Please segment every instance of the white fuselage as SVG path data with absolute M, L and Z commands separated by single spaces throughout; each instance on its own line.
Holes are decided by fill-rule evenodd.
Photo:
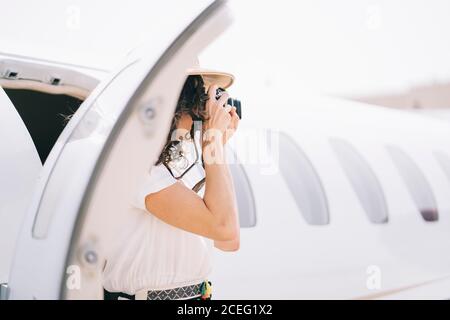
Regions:
M 214 287 L 214 298 L 241 299 L 384 298 L 431 298 L 446 299 L 450 297 L 450 215 L 450 180 L 433 153 L 438 152 L 450 155 L 450 126 L 446 122 L 411 113 L 330 98 L 305 98 L 288 105 L 245 105 L 240 131 L 231 143 L 242 163 L 250 183 L 256 209 L 256 226 L 241 229 L 241 246 L 239 252 L 231 253 L 216 251 L 215 267 L 211 277 Z M 283 132 L 292 138 L 308 159 L 320 181 L 327 204 L 329 223 L 324 225 L 311 225 L 305 218 L 277 165 L 280 158 L 290 155 L 277 152 L 277 132 Z M 387 223 L 372 223 L 330 144 L 330 139 L 341 139 L 353 146 L 369 165 L 378 180 L 383 192 L 388 216 Z M 388 153 L 385 146 L 397 146 L 411 157 L 428 181 L 436 201 L 439 219 L 431 222 L 424 221 L 403 179 Z M 251 162 L 239 151 L 239 138 L 252 131 L 269 132 L 274 135 L 274 157 L 270 163 Z M 105 73 L 94 70 L 57 65 L 60 71 L 65 71 L 73 86 L 81 88 L 89 94 Z M 55 66 L 30 60 L 0 57 L 0 61 L 10 61 L 17 67 L 23 63 L 39 65 L 43 74 Z M 8 243 L 8 253 L 12 255 L 14 241 L 1 239 L 2 244 Z M 2 225 L 6 225 L 13 215 L 1 214 Z M 0 194 L 6 194 L 10 185 L 2 182 Z M 293 167 L 300 164 L 293 158 L 285 160 Z M 13 258 L 9 256 L 1 260 L 5 263 Z

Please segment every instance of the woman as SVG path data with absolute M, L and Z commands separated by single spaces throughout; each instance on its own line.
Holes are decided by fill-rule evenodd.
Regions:
M 206 91 L 204 80 L 214 81 L 216 75 L 219 85 L 226 74 L 202 73 L 200 68 L 197 73 L 191 70 L 183 88 L 178 102 L 167 141 L 158 160 L 149 173 L 138 192 L 136 206 L 145 211 L 129 219 L 127 226 L 123 226 L 126 234 L 121 244 L 108 259 L 104 271 L 104 279 L 105 299 L 211 299 L 211 282 L 207 281 L 211 268 L 211 256 L 213 246 L 224 251 L 236 251 L 239 247 L 239 226 L 236 200 L 232 179 L 225 160 L 224 145 L 238 126 L 239 118 L 234 107 L 225 104 L 229 95 L 225 92 L 220 98 L 216 99 L 217 84 L 211 83 Z M 194 120 L 201 121 L 203 136 L 201 144 L 203 159 L 190 167 L 189 156 L 195 153 L 194 132 Z M 187 174 L 179 174 L 184 168 L 191 168 Z M 221 85 L 226 86 L 232 83 L 232 80 Z M 180 163 L 182 167 L 178 173 Z

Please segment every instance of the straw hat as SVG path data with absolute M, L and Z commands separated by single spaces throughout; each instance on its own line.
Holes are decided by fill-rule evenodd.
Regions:
M 215 84 L 224 89 L 228 88 L 232 85 L 234 81 L 234 77 L 232 74 L 215 70 L 200 68 L 198 59 L 194 62 L 194 66 L 186 70 L 187 75 L 198 75 L 202 76 L 206 88 L 208 88 L 211 84 Z

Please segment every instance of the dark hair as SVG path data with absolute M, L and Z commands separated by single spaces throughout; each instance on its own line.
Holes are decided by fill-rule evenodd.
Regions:
M 186 79 L 179 98 L 166 142 L 166 143 L 155 165 L 162 164 L 166 165 L 171 161 L 179 158 L 183 156 L 180 146 L 180 141 L 172 141 L 172 133 L 176 128 L 179 120 L 183 114 L 189 114 L 193 120 L 206 120 L 208 116 L 205 107 L 208 96 L 205 91 L 204 81 L 202 77 L 198 75 L 191 75 Z M 191 132 L 191 137 L 194 136 L 192 127 Z

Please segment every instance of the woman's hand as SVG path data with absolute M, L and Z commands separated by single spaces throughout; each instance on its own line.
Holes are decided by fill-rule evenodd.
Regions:
M 223 144 L 225 145 L 232 136 L 237 129 L 239 124 L 240 119 L 236 111 L 236 107 L 232 106 L 230 111 L 231 119 L 230 123 L 223 137 Z
M 232 137 L 238 126 L 240 119 L 236 112 L 236 108 L 226 104 L 229 97 L 228 92 L 223 92 L 220 98 L 216 101 L 216 92 L 219 86 L 215 85 L 211 85 L 209 88 L 208 93 L 209 98 L 206 103 L 206 109 L 209 116 L 208 120 L 204 124 L 204 131 L 212 130 L 207 137 L 219 134 L 222 136 L 222 141 L 223 145 Z M 211 140 L 207 138 L 206 140 Z
M 205 133 L 209 136 L 213 136 L 218 135 L 225 136 L 225 133 L 230 126 L 232 118 L 230 112 L 232 108 L 228 105 L 224 106 L 227 102 L 228 98 L 228 93 L 224 92 L 220 98 L 216 100 L 217 85 L 212 85 L 209 87 L 208 94 L 209 99 L 206 102 L 206 110 L 208 114 L 208 119 L 204 123 L 204 129 Z

